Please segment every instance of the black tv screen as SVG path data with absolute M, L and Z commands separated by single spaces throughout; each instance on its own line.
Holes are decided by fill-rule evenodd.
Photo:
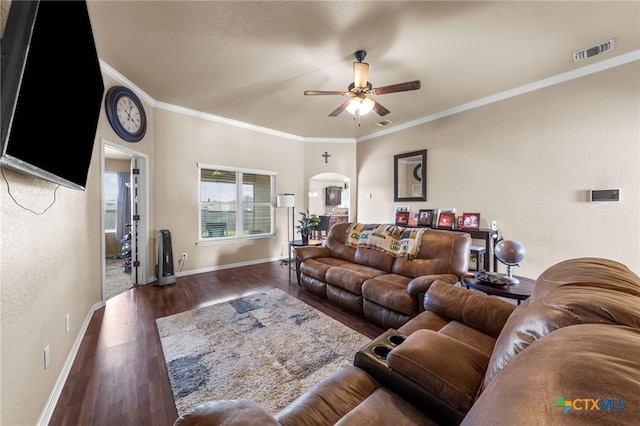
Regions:
M 89 170 L 104 91 L 104 86 L 86 1 L 14 1 L 11 4 L 2 40 L 1 77 L 1 165 L 76 189 L 85 189 Z

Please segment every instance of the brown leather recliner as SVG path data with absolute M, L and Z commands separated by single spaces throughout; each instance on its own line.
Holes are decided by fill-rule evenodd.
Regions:
M 422 238 L 419 251 L 415 257 L 394 257 L 382 251 L 365 247 L 352 247 L 346 243 L 347 233 L 352 223 L 336 223 L 330 230 L 323 247 L 296 247 L 296 267 L 298 282 L 303 288 L 352 312 L 361 313 L 370 321 L 384 328 L 397 328 L 421 311 L 424 294 L 435 280 L 452 284 L 460 282 L 468 267 L 471 238 L 469 234 L 443 230 L 427 229 Z
M 365 361 L 373 358 L 362 355 L 367 347 L 375 347 L 376 339 L 356 354 L 354 366 L 342 369 L 315 386 L 273 417 L 251 402 L 211 402 L 178 419 L 176 425 L 217 424 L 343 425 L 424 425 L 438 424 L 489 425 L 594 424 L 621 425 L 636 424 L 640 418 L 640 278 L 623 265 L 608 259 L 581 258 L 561 262 L 549 268 L 538 278 L 530 298 L 516 308 L 507 302 L 474 291 L 437 282 L 428 289 L 424 302 L 425 310 L 396 331 L 408 337 L 375 363 Z

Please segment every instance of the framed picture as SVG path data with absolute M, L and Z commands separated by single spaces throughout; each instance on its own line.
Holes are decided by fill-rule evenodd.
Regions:
M 447 211 L 443 211 L 439 213 L 438 222 L 438 227 L 441 228 L 453 228 L 453 227 L 455 223 L 455 212 Z
M 456 219 L 457 224 L 456 225 L 457 228 L 463 228 L 463 216 L 457 216 Z
M 479 228 L 480 220 L 480 213 L 463 213 L 462 218 L 462 227 L 465 228 L 470 228 L 477 229 Z
M 407 226 L 409 221 L 409 211 L 396 211 L 395 220 L 395 224 L 399 226 Z
M 432 209 L 420 209 L 418 213 L 418 226 L 425 227 L 431 227 L 433 223 L 434 210 Z

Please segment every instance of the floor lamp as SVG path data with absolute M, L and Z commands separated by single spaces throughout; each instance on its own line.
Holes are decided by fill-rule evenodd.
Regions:
M 276 199 L 277 203 L 276 202 L 277 207 L 282 207 L 287 208 L 287 241 L 288 249 L 291 250 L 290 244 L 291 240 L 289 232 L 289 208 L 292 208 L 292 213 L 291 230 L 294 237 L 295 237 L 294 227 L 295 211 L 295 198 L 294 194 L 279 194 Z M 290 256 L 287 257 L 290 259 Z

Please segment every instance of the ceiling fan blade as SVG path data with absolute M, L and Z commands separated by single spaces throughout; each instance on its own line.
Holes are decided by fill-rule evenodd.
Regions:
M 306 90 L 303 95 L 336 95 L 345 96 L 350 94 L 349 92 L 341 91 L 324 91 Z
M 374 103 L 373 109 L 378 115 L 383 116 L 384 116 L 390 113 L 390 111 L 383 106 L 381 104 L 374 100 L 375 104 Z
M 347 108 L 347 107 L 351 101 L 351 99 L 349 99 L 339 106 L 339 107 L 329 114 L 329 117 L 336 117 Z
M 420 89 L 421 85 L 420 80 L 418 80 L 390 85 L 372 89 L 369 92 L 369 94 L 376 95 L 381 95 L 391 93 L 402 92 L 407 91 L 416 90 Z
M 354 74 L 354 81 L 355 87 L 362 88 L 367 86 L 368 73 L 369 65 L 368 63 L 360 62 L 353 62 Z

